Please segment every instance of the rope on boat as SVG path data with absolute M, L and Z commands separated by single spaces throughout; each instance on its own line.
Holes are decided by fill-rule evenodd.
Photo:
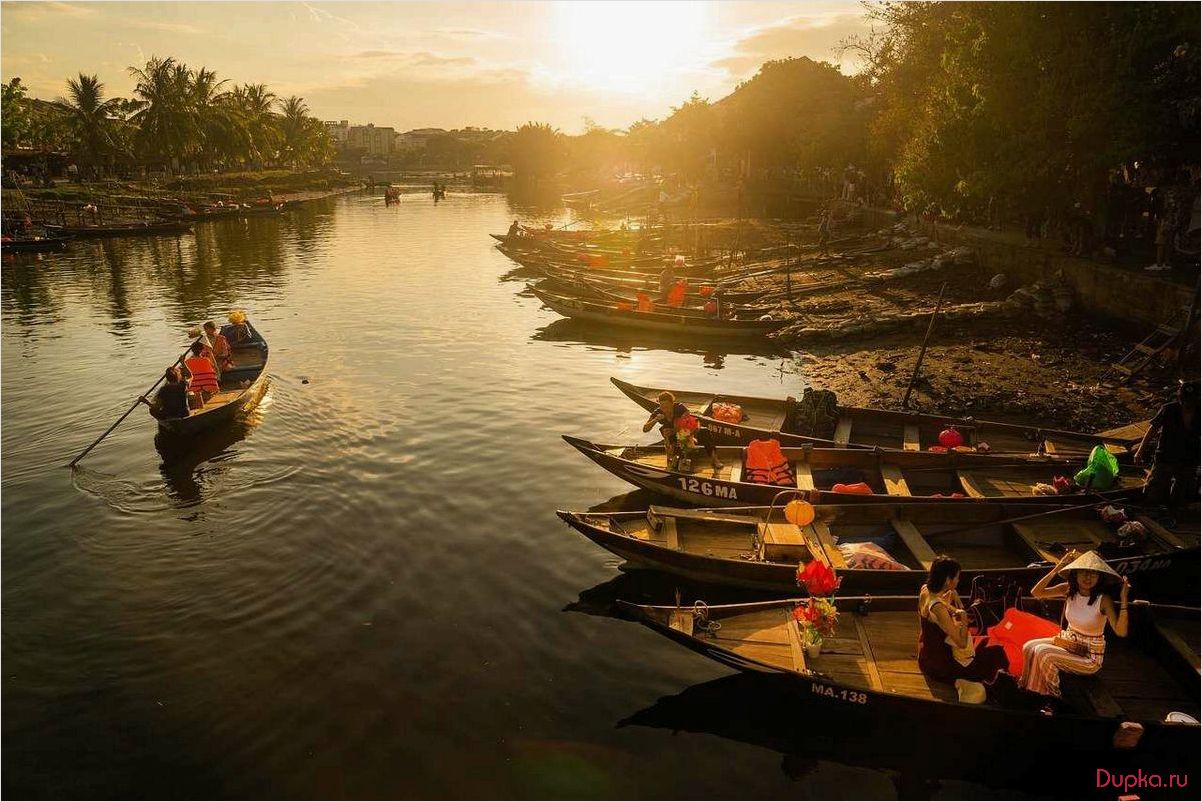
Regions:
M 709 607 L 707 603 L 702 600 L 696 600 L 693 606 L 694 625 L 696 629 L 703 633 L 714 637 L 723 625 L 719 622 L 709 620 Z

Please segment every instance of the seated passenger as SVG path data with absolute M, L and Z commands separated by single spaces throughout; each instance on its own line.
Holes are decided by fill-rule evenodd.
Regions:
M 184 360 L 184 366 L 189 376 L 188 389 L 195 394 L 201 405 L 213 394 L 219 391 L 219 382 L 215 366 L 211 359 L 203 354 L 205 346 L 198 341 L 193 343 L 190 351 L 191 355 Z
M 1126 637 L 1128 630 L 1128 581 L 1120 576 L 1093 550 L 1079 556 L 1071 549 L 1031 590 L 1036 599 L 1064 598 L 1064 628 L 1057 636 L 1028 641 L 1023 647 L 1023 673 L 1020 682 L 1025 689 L 1047 696 L 1060 697 L 1060 671 L 1090 676 L 1101 669 L 1105 645 L 1104 634 L 1107 622 L 1118 637 Z M 1068 581 L 1049 587 L 1050 583 L 1057 574 L 1064 574 Z M 1113 587 L 1119 587 L 1117 606 L 1114 600 Z
M 232 351 L 229 341 L 218 329 L 214 321 L 208 321 L 202 326 L 211 344 L 211 355 L 218 370 L 219 375 L 233 366 Z
M 238 311 L 233 311 L 228 317 L 230 325 L 225 329 L 225 333 L 231 345 L 237 345 L 251 341 L 252 336 L 250 328 L 244 312 Z
M 153 403 L 143 396 L 138 400 L 149 405 L 151 414 L 157 419 L 178 418 L 188 417 L 190 413 L 187 397 L 188 387 L 178 366 L 174 365 L 165 370 L 165 383 L 157 391 Z
M 974 682 L 990 682 L 998 672 L 1004 670 L 1008 663 L 1004 649 L 999 646 L 988 646 L 984 640 L 974 647 L 968 627 L 967 616 L 956 590 L 961 572 L 960 564 L 948 556 L 939 556 L 931 563 L 927 583 L 920 589 L 919 600 L 920 626 L 918 664 L 923 673 L 934 679 L 949 683 L 962 679 Z

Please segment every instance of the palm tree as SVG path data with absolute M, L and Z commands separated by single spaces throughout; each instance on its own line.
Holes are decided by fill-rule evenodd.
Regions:
M 191 74 L 187 66 L 169 57 L 164 59 L 156 56 L 150 59 L 143 68 L 129 67 L 129 72 L 137 81 L 134 92 L 143 105 L 131 118 L 138 128 L 138 142 L 144 153 L 158 160 L 183 162 L 196 151 L 200 138 L 199 127 L 190 107 Z
M 191 72 L 188 101 L 188 105 L 199 135 L 198 155 L 205 166 L 209 166 L 229 150 L 229 141 L 237 138 L 237 130 L 241 124 L 232 106 L 225 102 L 229 93 L 222 90 L 228 80 L 218 80 L 215 72 L 202 67 Z
M 80 163 L 94 167 L 113 155 L 119 150 L 119 136 L 116 130 L 114 120 L 124 102 L 118 98 L 104 100 L 104 85 L 97 76 L 80 73 L 77 78 L 68 79 L 68 98 L 59 98 L 54 104 L 64 114 L 64 124 L 70 136 L 71 148 Z
M 273 160 L 276 156 L 280 138 L 276 119 L 272 109 L 277 97 L 262 84 L 244 84 L 234 90 L 234 100 L 249 130 L 250 140 L 252 144 L 251 159 L 259 162 Z
M 295 95 L 279 101 L 282 118 L 279 123 L 279 128 L 281 136 L 281 157 L 293 164 L 299 162 L 307 149 L 307 141 L 308 130 L 306 124 L 309 109 L 302 99 Z

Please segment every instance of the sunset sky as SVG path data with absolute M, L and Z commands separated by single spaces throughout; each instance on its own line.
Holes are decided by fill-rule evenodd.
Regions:
M 572 134 L 581 130 L 586 116 L 607 127 L 624 127 L 641 117 L 662 118 L 694 90 L 715 101 L 754 73 L 766 59 L 803 55 L 835 62 L 838 42 L 866 30 L 858 2 L 769 3 L 599 2 L 574 2 L 470 3 L 265 3 L 172 2 L 118 3 L 6 2 L 0 4 L 0 70 L 5 81 L 19 75 L 33 96 L 52 99 L 63 93 L 66 78 L 80 72 L 97 73 L 112 95 L 129 95 L 133 85 L 125 69 L 153 55 L 174 56 L 194 66 L 203 65 L 236 82 L 263 82 L 279 95 L 302 94 L 315 116 L 399 128 L 479 126 L 510 129 L 528 120 L 549 122 Z M 857 69 L 850 61 L 842 65 L 845 73 Z

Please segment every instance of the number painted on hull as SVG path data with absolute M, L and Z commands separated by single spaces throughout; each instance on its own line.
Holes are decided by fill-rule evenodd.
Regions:
M 856 704 L 867 704 L 868 700 L 867 693 L 844 689 L 838 689 L 831 686 L 816 682 L 811 684 L 811 689 L 814 694 L 840 701 Z
M 690 477 L 679 477 L 677 481 L 682 490 L 695 494 L 731 500 L 738 500 L 736 487 L 724 485 L 716 485 L 710 482 Z
M 1165 569 L 1169 567 L 1172 559 L 1165 557 L 1144 557 L 1125 560 L 1115 561 L 1112 565 L 1120 575 L 1129 576 L 1138 573 Z

